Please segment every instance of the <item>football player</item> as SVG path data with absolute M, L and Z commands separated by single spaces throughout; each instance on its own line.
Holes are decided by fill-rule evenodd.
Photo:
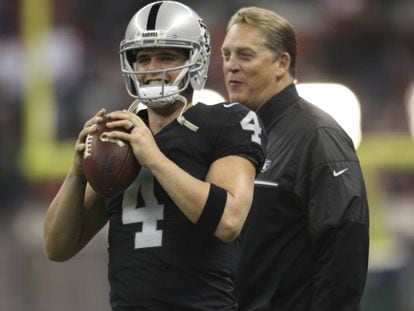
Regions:
M 46 254 L 51 260 L 64 261 L 76 255 L 109 220 L 109 261 L 110 303 L 113 310 L 236 310 L 237 306 L 233 293 L 233 281 L 238 259 L 238 236 L 247 216 L 252 200 L 255 177 L 263 163 L 266 140 L 256 113 L 234 102 L 211 105 L 191 102 L 193 90 L 203 89 L 206 80 L 211 48 L 208 29 L 202 19 L 189 7 L 174 1 L 161 1 L 149 4 L 138 11 L 131 19 L 120 47 L 121 65 L 128 93 L 148 108 L 140 111 L 135 108 L 106 114 L 113 120 L 106 126 L 130 129 L 130 133 L 116 131 L 108 132 L 108 137 L 129 142 L 141 169 L 134 183 L 126 190 L 106 199 L 97 194 L 87 183 L 81 164 L 87 134 L 92 133 L 106 112 L 104 108 L 87 122 L 77 138 L 74 162 L 61 188 L 48 209 L 44 230 L 44 243 Z

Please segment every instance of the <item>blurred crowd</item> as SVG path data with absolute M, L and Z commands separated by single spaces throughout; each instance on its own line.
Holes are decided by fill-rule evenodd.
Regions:
M 409 84 L 414 78 L 414 4 L 412 0 L 382 0 L 248 1 L 229 1 L 211 0 L 207 2 L 181 1 L 194 7 L 207 22 L 211 30 L 213 42 L 213 51 L 207 87 L 216 90 L 225 96 L 221 67 L 220 47 L 228 18 L 239 6 L 258 5 L 273 9 L 285 16 L 292 22 L 297 31 L 299 52 L 298 82 L 333 82 L 345 84 L 356 93 L 362 105 L 362 130 L 366 132 L 407 131 L 407 123 L 405 95 Z M 144 0 L 102 1 L 89 1 L 47 0 L 51 6 L 52 19 L 50 33 L 45 34 L 47 61 L 53 80 L 56 104 L 58 108 L 56 117 L 57 137 L 63 139 L 75 137 L 85 120 L 100 107 L 106 107 L 110 110 L 127 106 L 130 101 L 126 94 L 120 71 L 118 50 L 127 22 L 137 9 L 150 1 Z M 1 140 L 1 180 L 7 181 L 0 191 L 10 201 L 16 196 L 15 189 L 21 186 L 15 162 L 18 157 L 23 122 L 24 86 L 26 73 L 24 44 L 22 40 L 22 1 L 0 0 L 0 99 L 1 111 L 0 118 Z
M 56 137 L 61 140 L 74 139 L 86 120 L 102 106 L 110 110 L 128 107 L 131 101 L 126 92 L 119 65 L 119 45 L 129 20 L 137 9 L 152 1 L 144 0 L 101 1 L 95 0 L 0 0 L 0 201 L 0 223 L 5 223 L 20 207 L 38 199 L 38 185 L 26 179 L 19 164 L 19 157 L 22 146 L 22 130 L 26 117 L 24 107 L 27 94 L 27 62 L 24 38 L 22 34 L 23 15 L 22 10 L 24 1 L 48 3 L 51 9 L 51 26 L 40 42 L 51 78 L 55 104 L 58 108 L 55 115 Z M 213 48 L 207 88 L 213 89 L 225 96 L 221 65 L 220 49 L 228 19 L 239 7 L 256 5 L 272 9 L 284 16 L 292 23 L 298 36 L 298 82 L 330 82 L 341 83 L 351 88 L 361 101 L 363 134 L 408 133 L 408 124 L 406 95 L 409 86 L 414 80 L 414 0 L 259 0 L 255 1 L 239 0 L 225 0 L 193 1 L 187 0 L 182 2 L 191 6 L 201 15 L 209 26 L 212 36 Z M 50 197 L 46 194 L 40 205 L 46 208 Z M 52 185 L 61 180 L 52 180 Z M 51 191 L 57 189 L 51 186 Z

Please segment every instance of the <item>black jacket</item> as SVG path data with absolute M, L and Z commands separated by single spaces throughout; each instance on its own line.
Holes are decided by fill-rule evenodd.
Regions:
M 368 227 L 368 206 L 361 168 L 351 140 L 341 127 L 326 113 L 299 97 L 294 85 L 290 85 L 264 105 L 258 112 L 264 124 L 268 139 L 266 162 L 256 181 L 254 200 L 242 237 L 242 256 L 236 282 L 236 293 L 241 311 L 275 310 L 280 311 L 350 311 L 358 310 L 365 283 L 367 271 L 369 242 Z

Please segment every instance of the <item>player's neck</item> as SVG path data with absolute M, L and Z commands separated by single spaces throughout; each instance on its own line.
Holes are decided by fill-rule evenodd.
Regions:
M 160 131 L 166 126 L 177 118 L 180 114 L 183 109 L 183 102 L 177 102 L 172 105 L 166 107 L 155 109 L 148 109 L 149 126 L 151 130 L 154 135 Z M 184 112 L 193 105 L 189 103 L 185 105 Z

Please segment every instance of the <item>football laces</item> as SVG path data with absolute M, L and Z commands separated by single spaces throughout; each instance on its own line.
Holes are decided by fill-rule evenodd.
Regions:
M 86 138 L 85 143 L 84 158 L 86 158 L 92 155 L 92 144 L 93 136 L 90 134 L 88 134 Z

